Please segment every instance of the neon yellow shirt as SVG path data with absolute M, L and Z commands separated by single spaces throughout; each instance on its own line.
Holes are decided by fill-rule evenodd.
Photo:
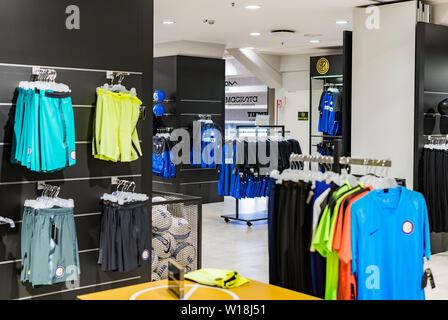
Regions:
M 334 235 L 335 225 L 340 205 L 345 197 L 359 190 L 362 187 L 357 187 L 350 190 L 352 188 L 347 184 L 344 185 L 331 195 L 336 202 L 336 203 L 332 211 L 328 204 L 325 209 L 320 222 L 318 226 L 315 238 L 313 240 L 313 244 L 316 249 L 322 256 L 327 258 L 326 278 L 325 295 L 325 300 L 337 300 L 338 283 L 339 273 L 339 260 L 337 251 L 333 251 L 332 244 Z

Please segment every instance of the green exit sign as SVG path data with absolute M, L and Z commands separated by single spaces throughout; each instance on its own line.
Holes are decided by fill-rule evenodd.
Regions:
M 301 121 L 308 121 L 309 119 L 309 112 L 298 112 L 298 120 Z

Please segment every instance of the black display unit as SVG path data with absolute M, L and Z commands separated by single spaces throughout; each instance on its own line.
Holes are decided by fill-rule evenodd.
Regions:
M 448 43 L 446 40 L 448 37 L 448 27 L 440 25 L 418 22 L 416 30 L 416 63 L 415 86 L 414 143 L 414 190 L 423 192 L 423 164 L 422 157 L 425 144 L 430 142 L 428 138 L 433 137 L 437 138 L 442 137 L 446 138 L 448 133 L 448 118 L 441 115 L 438 111 L 438 106 L 439 102 L 448 97 Z M 448 251 L 448 233 L 431 233 L 431 250 L 433 254 Z
M 420 22 L 417 24 L 416 39 L 416 69 L 415 92 L 415 106 L 414 169 L 414 189 L 422 192 L 422 155 L 424 146 L 428 141 L 428 137 L 433 136 L 447 136 L 448 132 L 448 118 L 441 116 L 437 109 L 439 102 L 448 97 L 448 43 L 446 40 L 448 36 L 448 27 L 444 26 Z
M 309 148 L 311 155 L 317 152 L 317 144 L 321 142 L 327 143 L 333 146 L 333 155 L 337 158 L 351 155 L 351 110 L 352 106 L 351 102 L 352 78 L 352 31 L 344 31 L 343 36 L 343 54 L 320 56 L 314 56 L 310 58 L 310 139 Z M 320 85 L 323 89 L 322 93 L 330 87 L 337 87 L 341 92 L 343 97 L 342 114 L 342 125 L 341 134 L 337 136 L 333 136 L 317 132 L 317 127 L 318 119 L 312 116 L 317 114 L 318 103 L 313 98 L 313 82 L 320 81 Z M 339 170 L 337 164 L 334 170 Z
M 165 105 L 166 113 L 158 120 L 158 128 L 165 128 L 167 133 L 176 128 L 191 129 L 194 121 L 200 120 L 203 115 L 212 120 L 224 137 L 225 123 L 225 61 L 222 59 L 204 58 L 184 56 L 170 56 L 154 58 L 154 88 L 164 90 L 168 96 Z M 176 177 L 168 180 L 158 176 L 153 176 L 153 187 L 157 190 L 201 197 L 204 203 L 221 202 L 225 199 L 218 195 L 218 169 L 206 169 L 184 164 L 176 167 Z
M 78 0 L 74 1 L 58 0 L 37 1 L 33 0 L 0 0 L 0 103 L 0 187 L 1 215 L 17 222 L 15 229 L 0 223 L 0 300 L 17 299 L 75 299 L 78 295 L 151 281 L 151 268 L 142 268 L 126 273 L 102 272 L 98 262 L 101 215 L 100 196 L 117 188 L 111 185 L 112 176 L 136 181 L 137 191 L 150 195 L 152 191 L 151 177 L 152 119 L 150 113 L 139 125 L 139 137 L 142 141 L 143 158 L 131 163 L 113 163 L 94 159 L 91 148 L 92 134 L 92 122 L 94 118 L 96 95 L 96 88 L 107 82 L 106 71 L 125 71 L 130 73 L 122 83 L 127 87 L 136 87 L 139 97 L 145 104 L 150 103 L 152 94 L 153 20 L 153 0 L 108 1 L 106 7 L 104 1 Z M 77 164 L 61 172 L 49 173 L 34 173 L 23 167 L 10 164 L 12 132 L 18 83 L 31 78 L 33 66 L 54 68 L 58 74 L 55 82 L 65 83 L 71 87 L 75 123 Z M 34 199 L 42 194 L 37 187 L 39 180 L 61 187 L 59 197 L 75 199 L 75 221 L 78 241 L 81 273 L 79 286 L 68 288 L 65 283 L 35 287 L 28 283 L 24 284 L 20 282 L 21 264 L 21 221 L 25 199 Z M 80 11 L 80 29 L 66 29 L 66 7 L 76 4 Z

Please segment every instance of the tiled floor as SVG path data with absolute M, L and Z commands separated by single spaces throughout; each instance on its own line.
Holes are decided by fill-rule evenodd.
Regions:
M 243 276 L 263 282 L 268 283 L 268 258 L 267 235 L 267 226 L 266 222 L 255 223 L 250 229 L 246 224 L 232 222 L 228 224 L 219 216 L 224 215 L 231 215 L 235 213 L 235 200 L 227 196 L 224 202 L 204 205 L 203 210 L 203 267 L 211 267 L 235 270 L 239 271 Z M 427 289 L 427 299 L 448 299 L 448 252 L 434 255 L 428 264 L 431 268 L 433 272 L 437 287 L 433 290 Z M 266 209 L 267 206 L 265 198 L 260 200 L 243 200 L 240 204 L 240 212 L 245 213 L 258 212 Z
M 235 270 L 239 271 L 242 275 L 262 282 L 268 283 L 268 267 L 267 226 L 266 222 L 259 222 L 248 228 L 247 224 L 241 223 L 231 222 L 227 224 L 220 216 L 224 214 L 231 215 L 235 213 L 235 199 L 226 197 L 225 202 L 221 203 L 208 204 L 203 206 L 203 251 L 202 255 L 203 267 L 211 267 Z M 240 202 L 240 213 L 261 211 L 266 209 L 267 205 L 266 200 L 262 199 L 260 200 L 244 200 Z

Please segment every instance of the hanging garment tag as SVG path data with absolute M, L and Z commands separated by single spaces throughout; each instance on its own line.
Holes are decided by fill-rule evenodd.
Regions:
M 435 289 L 436 286 L 435 283 L 434 277 L 431 269 L 429 268 L 425 270 L 426 276 L 427 274 L 427 279 L 428 279 L 431 285 L 431 288 L 434 289 Z
M 56 223 L 52 223 L 51 236 L 55 243 L 57 244 L 57 228 L 55 224 Z
M 423 276 L 421 285 L 421 289 L 425 289 L 427 286 L 428 279 L 428 275 L 427 275 L 426 271 L 425 271 Z
M 306 201 L 306 204 L 310 204 L 314 195 L 314 193 L 311 189 L 308 195 L 308 197 Z
M 102 264 L 103 260 L 103 251 L 101 248 L 99 251 L 98 262 L 98 264 Z

